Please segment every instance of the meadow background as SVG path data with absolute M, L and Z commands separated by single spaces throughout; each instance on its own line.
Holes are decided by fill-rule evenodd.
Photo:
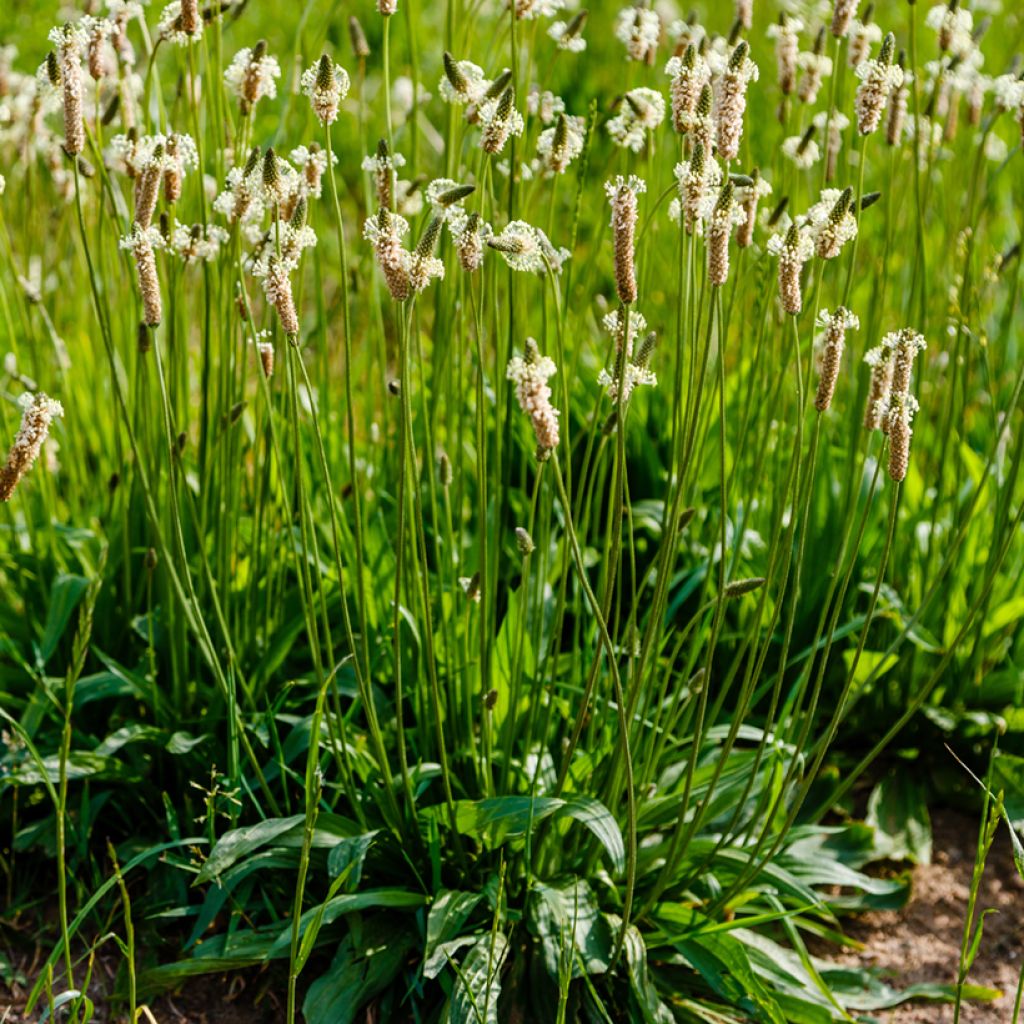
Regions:
M 963 806 L 978 818 L 979 881 L 995 830 L 1024 827 L 1024 568 L 1022 455 L 1020 12 L 992 1 L 930 15 L 928 5 L 889 3 L 836 38 L 832 5 L 756 1 L 746 28 L 730 5 L 655 6 L 624 18 L 640 35 L 628 60 L 618 4 L 592 3 L 585 21 L 555 3 L 402 0 L 391 17 L 370 3 L 233 3 L 183 42 L 161 38 L 155 5 L 126 26 L 135 64 L 111 50 L 99 84 L 83 66 L 84 145 L 77 160 L 64 153 L 63 69 L 46 68 L 49 29 L 79 19 L 85 7 L 31 0 L 0 11 L 0 158 L 0 448 L 15 440 L 27 398 L 43 393 L 62 404 L 36 463 L 0 508 L 0 866 L 11 936 L 42 928 L 47 958 L 22 978 L 6 953 L 0 967 L 39 1018 L 138 1020 L 142 1005 L 195 976 L 276 963 L 288 1021 L 822 1021 L 866 1019 L 909 997 L 992 999 L 969 978 L 984 932 L 972 898 L 951 983 L 902 991 L 898 981 L 828 960 L 846 914 L 901 905 L 910 888 L 903 866 L 932 856 L 928 806 Z M 673 54 L 714 68 L 712 117 L 721 116 L 723 78 L 754 60 L 737 156 L 723 160 L 720 127 L 708 125 L 723 179 L 700 183 L 698 229 L 668 215 L 701 125 L 676 132 L 666 64 Z M 904 328 L 923 337 L 902 411 L 919 402 L 902 478 L 903 419 L 888 433 L 864 426 L 873 376 L 864 354 Z M 854 33 L 906 68 L 904 124 L 858 132 Z M 778 250 L 831 224 L 843 238 L 795 272 L 803 308 L 787 311 Z M 153 140 L 133 167 L 129 121 L 141 137 L 187 133 L 196 145 L 176 196 Z M 160 168 L 154 214 L 157 316 L 137 232 L 146 166 Z M 302 87 L 341 81 L 349 79 L 336 121 L 325 127 Z M 776 67 L 781 15 L 805 57 L 788 94 Z M 857 316 L 839 348 L 824 346 L 840 305 Z M 285 266 L 298 323 L 265 282 Z M 495 95 L 464 102 L 474 74 L 460 60 L 480 66 Z M 520 116 L 523 130 L 487 154 L 480 142 Z M 95 956 L 116 948 L 117 977 L 99 987 Z M 249 188 L 261 215 L 240 224 L 230 212 Z M 560 48 L 548 29 L 559 19 L 587 48 Z M 826 57 L 834 66 L 807 102 L 799 91 Z M 270 95 L 240 101 L 248 67 Z M 567 165 L 545 174 L 545 154 L 562 145 Z

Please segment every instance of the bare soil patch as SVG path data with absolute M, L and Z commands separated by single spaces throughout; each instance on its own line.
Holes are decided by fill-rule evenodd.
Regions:
M 979 827 L 976 820 L 953 811 L 933 812 L 933 863 L 914 868 L 912 898 L 902 910 L 870 913 L 847 921 L 844 931 L 865 946 L 862 951 L 848 950 L 829 959 L 892 971 L 893 983 L 902 986 L 917 983 L 955 983 Z M 986 917 L 981 947 L 969 977 L 969 983 L 1001 990 L 1004 996 L 990 1003 L 973 1002 L 962 1007 L 962 1024 L 1010 1024 L 1015 991 L 1024 956 L 1024 888 L 1013 863 L 1010 841 L 1002 827 L 995 841 L 985 868 L 978 899 L 977 914 L 990 907 L 998 911 Z M 952 1005 L 919 1002 L 902 1006 L 880 1017 L 889 1024 L 946 1024 L 954 1019 Z
M 144 1024 L 278 1024 L 285 1016 L 286 974 L 277 965 L 267 970 L 253 969 L 216 975 L 197 976 L 183 984 L 177 992 L 165 994 L 149 1000 L 140 999 L 138 1005 L 146 1007 L 139 1019 Z M 101 954 L 97 956 L 90 992 L 96 1006 L 95 1024 L 127 1024 L 128 1012 L 112 1014 L 108 1003 L 108 996 L 114 984 L 116 965 L 113 957 L 108 958 Z M 9 988 L 0 982 L 0 1024 L 29 1024 L 38 1020 L 46 1000 L 28 1017 L 23 1012 L 28 991 L 18 983 Z M 16 962 L 22 974 L 32 979 L 31 962 Z

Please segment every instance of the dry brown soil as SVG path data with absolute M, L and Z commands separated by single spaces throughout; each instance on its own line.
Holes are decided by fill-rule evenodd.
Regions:
M 865 945 L 862 951 L 851 950 L 831 959 L 894 971 L 893 985 L 934 982 L 951 984 L 955 983 L 978 831 L 977 821 L 949 810 L 933 813 L 933 863 L 914 868 L 912 898 L 902 910 L 871 913 L 845 923 L 845 933 Z M 990 906 L 998 911 L 986 917 L 980 949 L 968 981 L 1004 992 L 1003 997 L 990 1003 L 971 1002 L 961 1010 L 961 1024 L 1011 1024 L 1014 996 L 1024 956 L 1024 886 L 1015 870 L 1009 839 L 1002 826 L 987 861 L 979 893 L 977 913 Z M 954 1019 L 952 1006 L 924 1002 L 904 1005 L 880 1017 L 889 1024 L 946 1024 Z

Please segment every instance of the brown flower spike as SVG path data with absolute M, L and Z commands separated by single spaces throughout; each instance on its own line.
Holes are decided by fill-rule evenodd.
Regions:
M 635 231 L 638 215 L 637 196 L 646 190 L 646 184 L 639 178 L 633 175 L 628 178 L 618 176 L 613 180 L 605 183 L 605 190 L 612 208 L 611 223 L 613 234 L 616 289 L 619 300 L 626 305 L 634 303 L 637 297 L 634 252 Z
M 859 328 L 859 318 L 843 306 L 831 313 L 827 310 L 821 310 L 817 323 L 824 328 L 824 334 L 820 360 L 819 382 L 815 398 L 815 408 L 820 414 L 829 408 L 833 398 L 843 355 L 846 331 L 851 328 L 855 329 Z
M 8 453 L 5 463 L 0 469 L 0 501 L 9 501 L 20 481 L 37 459 L 46 440 L 53 419 L 64 415 L 61 403 L 40 392 L 32 397 L 26 396 L 20 428 Z

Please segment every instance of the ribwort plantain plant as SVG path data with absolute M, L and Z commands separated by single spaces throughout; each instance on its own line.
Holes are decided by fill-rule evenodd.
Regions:
M 671 22 L 653 5 L 577 10 L 563 0 L 383 2 L 355 12 L 316 0 L 292 10 L 261 3 L 86 4 L 46 36 L 47 2 L 0 14 L 0 90 L 0 431 L 11 443 L 0 477 L 0 803 L 7 887 L 15 914 L 54 892 L 60 925 L 27 1000 L 85 1021 L 94 1011 L 93 955 L 120 910 L 124 974 L 104 997 L 134 1014 L 157 993 L 201 974 L 282 961 L 285 1021 L 845 1021 L 900 1000 L 892 985 L 810 955 L 808 937 L 834 937 L 842 914 L 905 899 L 908 885 L 864 870 L 887 846 L 858 816 L 897 740 L 928 768 L 938 737 L 998 726 L 1005 757 L 1024 755 L 1022 566 L 1021 129 L 1024 88 L 1013 52 L 1020 16 L 997 10 L 986 35 L 966 7 L 739 4 Z M 971 915 L 956 984 L 927 992 L 961 1004 L 970 956 Z

